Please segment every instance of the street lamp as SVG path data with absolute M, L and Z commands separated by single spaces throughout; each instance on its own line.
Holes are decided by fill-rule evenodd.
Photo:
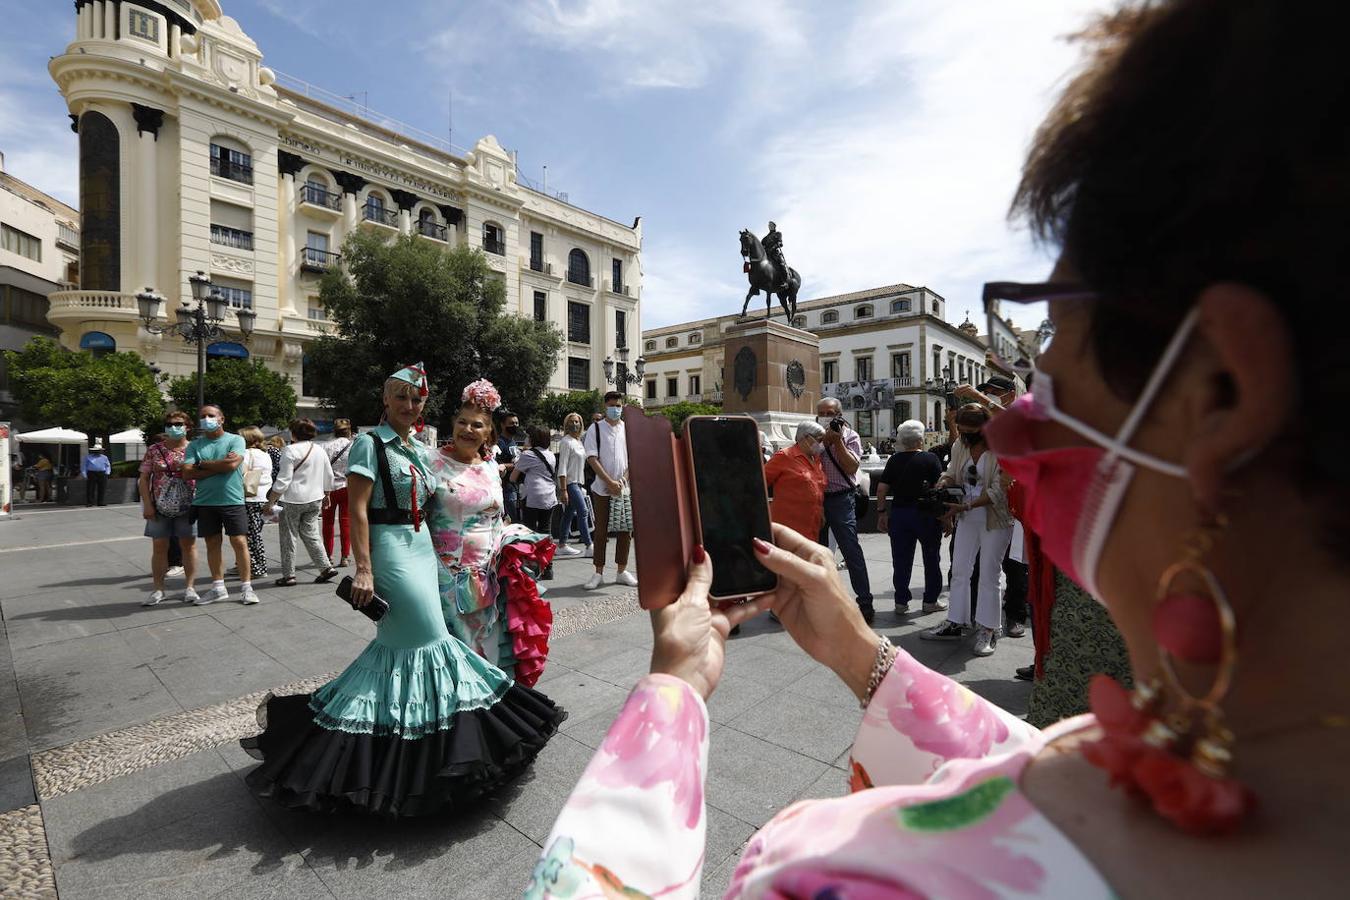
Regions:
M 606 383 L 613 385 L 626 393 L 626 388 L 628 384 L 637 385 L 643 381 L 645 370 L 645 357 L 639 356 L 635 363 L 636 374 L 630 373 L 628 367 L 629 348 L 624 344 L 615 349 L 620 358 L 616 372 L 616 364 L 612 357 L 607 356 L 603 362 L 603 366 Z
M 197 347 L 197 405 L 199 410 L 204 403 L 204 379 L 207 342 L 225 335 L 222 325 L 228 313 L 230 303 L 219 290 L 213 287 L 205 272 L 200 270 L 189 277 L 193 302 L 184 301 L 174 312 L 175 320 L 173 325 L 160 326 L 156 322 L 164 297 L 148 286 L 136 295 L 139 315 L 145 329 L 152 334 L 176 333 L 188 343 L 195 343 Z M 249 341 L 256 322 L 256 314 L 250 309 L 236 310 L 238 328 L 245 342 Z

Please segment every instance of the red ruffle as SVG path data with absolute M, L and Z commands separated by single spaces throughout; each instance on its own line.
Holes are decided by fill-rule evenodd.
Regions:
M 506 623 L 516 661 L 515 680 L 526 687 L 533 687 L 541 676 L 546 663 L 553 618 L 551 607 L 540 595 L 535 580 L 526 569 L 526 563 L 532 564 L 536 571 L 544 571 L 554 556 L 555 546 L 552 540 L 545 539 L 537 542 L 515 541 L 502 546 L 497 569 L 498 582 L 506 587 Z

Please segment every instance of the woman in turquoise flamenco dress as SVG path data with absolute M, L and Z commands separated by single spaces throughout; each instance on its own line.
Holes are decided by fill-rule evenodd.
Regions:
M 428 390 L 421 364 L 401 369 L 385 383 L 386 423 L 356 439 L 349 452 L 349 498 L 356 572 L 352 596 L 356 605 L 365 605 L 376 592 L 390 604 L 370 645 L 344 672 L 312 694 L 266 698 L 258 710 L 262 734 L 241 740 L 242 747 L 264 763 L 248 775 L 249 786 L 289 807 L 326 811 L 354 809 L 401 817 L 452 811 L 474 804 L 523 772 L 567 715 L 549 699 L 514 679 L 449 633 L 441 605 L 436 556 L 425 515 L 438 487 L 429 450 L 411 438 L 413 423 L 420 419 Z

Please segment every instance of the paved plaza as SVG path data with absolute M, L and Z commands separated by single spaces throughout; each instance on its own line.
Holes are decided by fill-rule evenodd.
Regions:
M 560 560 L 546 596 L 555 609 L 555 641 L 540 689 L 569 711 L 569 718 L 526 777 L 473 817 L 392 823 L 365 817 L 302 815 L 252 797 L 242 778 L 255 763 L 237 747 L 237 738 L 255 731 L 254 708 L 268 690 L 307 690 L 346 665 L 373 636 L 374 627 L 301 569 L 301 586 L 284 589 L 262 580 L 261 605 L 139 606 L 148 589 L 148 549 L 138 507 L 24 510 L 0 531 L 0 895 L 66 898 L 254 897 L 511 897 L 520 894 L 556 814 L 636 679 L 648 669 L 650 627 L 630 588 L 580 589 L 591 568 L 588 559 Z M 726 673 L 709 705 L 712 721 L 704 895 L 720 897 L 746 839 L 779 809 L 795 800 L 844 794 L 846 754 L 861 716 L 855 700 L 831 673 L 808 658 L 765 616 L 747 625 L 728 647 Z M 1012 670 L 1031 661 L 1031 638 L 1002 641 L 994 657 L 973 658 L 967 645 L 919 642 L 918 631 L 939 621 L 939 615 L 893 616 L 888 544 L 881 534 L 862 538 L 877 599 L 877 628 L 924 662 L 1017 714 L 1024 714 L 1030 686 L 1012 679 Z M 278 559 L 276 527 L 266 529 L 269 560 Z

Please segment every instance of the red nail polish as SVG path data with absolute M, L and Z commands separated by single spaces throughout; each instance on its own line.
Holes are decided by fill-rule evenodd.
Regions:
M 752 544 L 756 552 L 762 555 L 768 555 L 771 549 L 769 544 L 758 538 L 752 538 Z
M 692 552 L 692 560 L 695 565 L 700 565 L 705 561 L 706 557 L 705 550 L 701 544 L 696 544 Z

